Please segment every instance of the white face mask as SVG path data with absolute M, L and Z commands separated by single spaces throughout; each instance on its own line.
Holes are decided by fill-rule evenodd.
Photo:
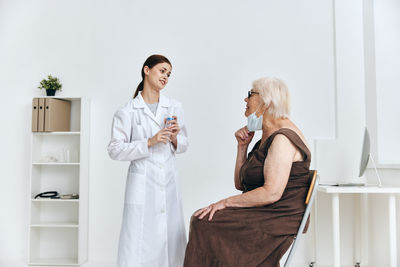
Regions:
M 256 116 L 256 112 L 257 112 L 259 108 L 258 107 L 257 110 L 253 113 L 251 114 L 247 117 L 248 121 L 247 126 L 248 130 L 252 132 L 258 130 L 262 130 L 262 127 L 263 115 L 262 115 L 259 117 Z

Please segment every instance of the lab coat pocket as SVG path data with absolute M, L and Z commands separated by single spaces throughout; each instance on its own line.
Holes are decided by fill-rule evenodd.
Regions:
M 127 181 L 126 185 L 125 202 L 127 204 L 144 204 L 145 194 L 145 190 L 146 182 L 144 173 L 140 173 L 136 171 L 135 173 L 134 169 L 132 172 L 129 172 Z
M 142 125 L 133 125 L 131 131 L 131 141 L 140 140 L 145 138 L 146 137 L 144 133 L 144 129 Z

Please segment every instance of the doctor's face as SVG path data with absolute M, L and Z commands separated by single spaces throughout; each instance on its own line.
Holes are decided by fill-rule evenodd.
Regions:
M 260 96 L 258 91 L 254 89 L 251 89 L 248 93 L 247 97 L 243 100 L 247 103 L 246 104 L 245 116 L 248 117 L 248 116 L 256 111 L 258 111 L 256 115 L 259 116 L 260 110 L 260 106 L 265 103 L 264 102 Z
M 168 82 L 169 77 L 171 74 L 172 67 L 167 63 L 163 62 L 165 63 L 160 63 L 152 67 L 151 69 L 146 66 L 145 66 L 144 70 L 146 77 L 147 82 L 148 82 L 151 87 L 156 88 L 160 90 L 164 88 Z

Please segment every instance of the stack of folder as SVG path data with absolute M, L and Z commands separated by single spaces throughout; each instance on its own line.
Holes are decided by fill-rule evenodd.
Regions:
M 51 98 L 33 98 L 32 105 L 32 132 L 43 132 L 66 131 L 70 131 L 70 120 L 71 102 L 67 100 Z

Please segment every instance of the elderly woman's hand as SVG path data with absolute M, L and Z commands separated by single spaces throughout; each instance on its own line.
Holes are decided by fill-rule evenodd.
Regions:
M 250 132 L 247 128 L 247 126 L 246 126 L 242 128 L 241 128 L 235 132 L 235 136 L 237 140 L 239 146 L 248 146 L 252 139 L 254 135 L 254 132 Z
M 216 211 L 224 209 L 228 206 L 227 205 L 226 199 L 224 199 L 216 203 L 211 204 L 208 206 L 204 208 L 200 209 L 194 213 L 194 216 L 198 217 L 200 220 L 204 218 L 208 213 L 209 215 L 208 220 L 211 221 Z

